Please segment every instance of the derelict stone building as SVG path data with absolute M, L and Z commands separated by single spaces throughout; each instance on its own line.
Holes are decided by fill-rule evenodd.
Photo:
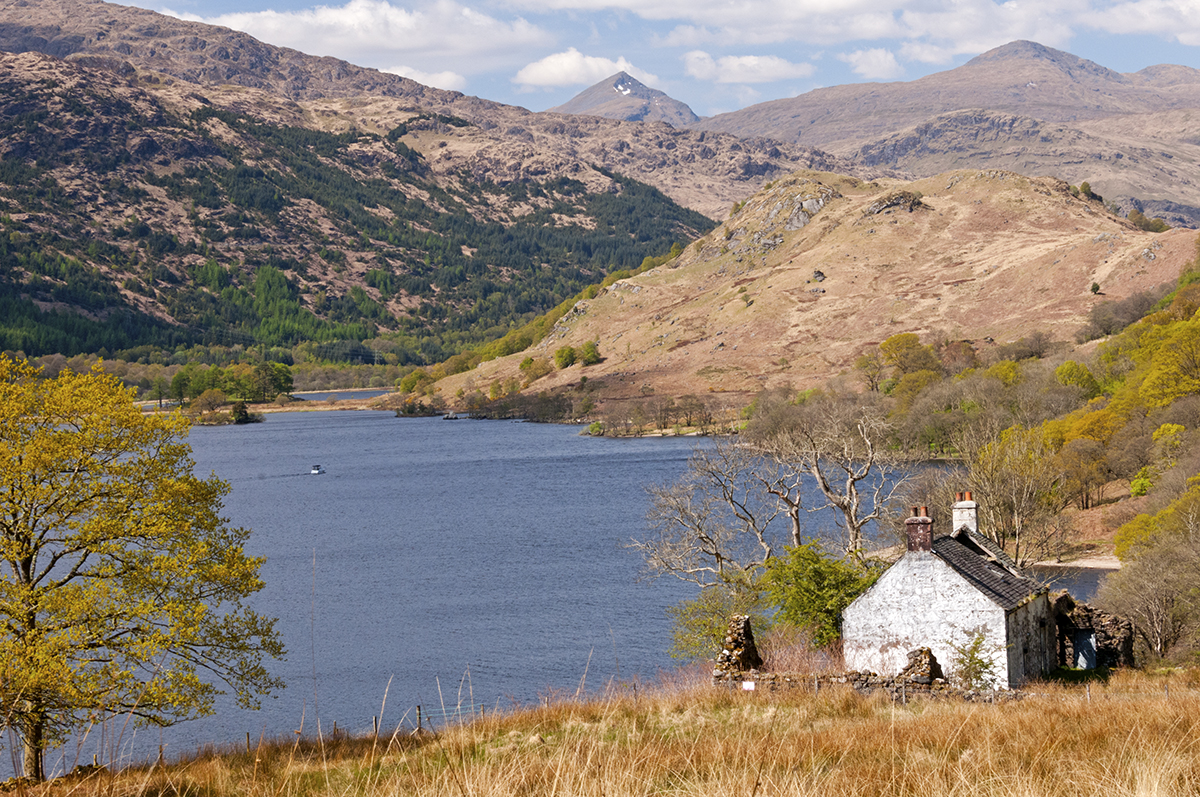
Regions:
M 1014 688 L 1056 667 L 1057 631 L 1047 589 L 1025 575 L 1000 548 L 977 532 L 977 506 L 968 493 L 953 506 L 953 524 L 949 533 L 935 534 L 933 522 L 924 508 L 906 521 L 907 551 L 870 589 L 849 605 L 843 615 L 843 647 L 847 669 L 893 676 L 907 665 L 909 651 L 927 646 L 953 677 L 954 645 L 964 646 L 981 630 L 984 634 L 984 655 L 991 658 L 999 687 Z

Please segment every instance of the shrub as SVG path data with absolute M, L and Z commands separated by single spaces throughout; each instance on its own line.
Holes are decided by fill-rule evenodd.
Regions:
M 558 369 L 564 369 L 576 363 L 577 353 L 573 347 L 569 346 L 564 346 L 555 351 L 554 362 Z
M 211 388 L 204 391 L 195 401 L 194 407 L 201 413 L 208 413 L 216 410 L 227 402 L 226 395 L 221 389 Z
M 598 364 L 602 360 L 596 341 L 588 341 L 581 346 L 580 355 L 580 360 L 583 366 Z
M 955 680 L 962 689 L 975 690 L 995 689 L 996 681 L 996 667 L 993 656 L 987 649 L 986 632 L 982 629 L 977 629 L 964 643 L 946 642 L 953 652 L 950 661 Z
M 780 607 L 778 619 L 791 625 L 808 630 L 816 646 L 824 646 L 837 640 L 841 635 L 842 611 L 857 597 L 868 589 L 879 577 L 880 571 L 865 568 L 857 562 L 843 560 L 822 551 L 817 543 L 809 543 L 791 548 L 787 557 L 772 557 L 764 580 L 769 597 Z
M 544 358 L 539 358 L 527 357 L 520 365 L 520 369 L 525 375 L 525 385 L 527 386 L 533 382 L 551 372 L 553 368 L 550 362 Z

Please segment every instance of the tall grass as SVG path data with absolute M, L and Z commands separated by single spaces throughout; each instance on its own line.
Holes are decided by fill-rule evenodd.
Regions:
M 1085 686 L 1039 685 L 1021 701 L 977 705 L 950 700 L 916 700 L 904 705 L 839 689 L 782 693 L 727 691 L 706 685 L 627 691 L 598 699 L 565 701 L 480 719 L 431 735 L 267 742 L 251 752 L 206 753 L 173 765 L 90 775 L 25 789 L 26 794 L 256 796 L 404 795 L 506 797 L 510 795 L 820 795 L 826 797 L 882 795 L 1042 797 L 1200 795 L 1200 695 L 1191 676 L 1155 677 L 1133 673 L 1090 685 L 1090 701 Z

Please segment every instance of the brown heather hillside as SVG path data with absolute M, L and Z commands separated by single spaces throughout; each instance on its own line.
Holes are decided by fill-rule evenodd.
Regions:
M 592 300 L 580 303 L 535 350 L 488 363 L 439 384 L 446 398 L 519 374 L 518 363 L 528 355 L 551 358 L 557 348 L 597 340 L 604 362 L 584 368 L 578 364 L 535 381 L 526 392 L 577 385 L 583 375 L 605 400 L 699 394 L 715 406 L 742 406 L 762 388 L 785 384 L 809 388 L 851 371 L 855 359 L 894 333 L 916 332 L 924 339 L 972 339 L 985 357 L 990 348 L 1042 329 L 1058 340 L 1071 341 L 1094 303 L 1123 297 L 1173 279 L 1194 255 L 1196 232 L 1180 229 L 1151 235 L 1108 213 L 1101 204 L 1074 198 L 1064 182 L 1001 171 L 960 170 L 913 182 L 883 181 L 868 183 L 830 173 L 802 172 L 777 181 L 754 196 L 719 228 L 687 248 L 680 259 L 638 277 L 617 282 Z M 1102 296 L 1091 295 L 1093 280 L 1102 287 Z

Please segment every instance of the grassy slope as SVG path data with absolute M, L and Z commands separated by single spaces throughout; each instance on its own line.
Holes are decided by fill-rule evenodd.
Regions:
M 1093 795 L 1179 795 L 1200 793 L 1200 760 L 1195 749 L 1200 712 L 1195 672 L 1159 677 L 1121 672 L 1107 684 L 1093 683 L 1090 698 L 1083 688 L 1040 685 L 1022 701 L 996 705 L 934 700 L 894 706 L 881 697 L 865 698 L 845 689 L 826 690 L 819 695 L 728 692 L 705 686 L 553 704 L 541 708 L 495 715 L 433 735 L 262 744 L 253 752 L 208 753 L 168 767 L 65 781 L 46 790 L 47 794 L 360 795 L 712 795 L 1038 795 L 1042 797 Z

